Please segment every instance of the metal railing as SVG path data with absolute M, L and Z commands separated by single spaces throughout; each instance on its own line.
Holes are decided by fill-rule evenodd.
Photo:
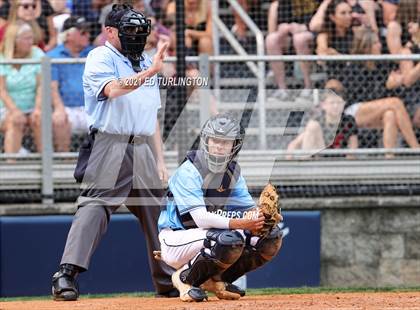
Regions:
M 265 123 L 265 107 L 264 109 L 265 101 L 265 65 L 264 61 L 260 60 L 258 62 L 258 68 L 252 61 L 247 61 L 246 63 L 258 80 L 258 102 L 260 127 L 262 128 Z M 253 34 L 255 35 L 257 51 L 257 56 L 263 56 L 265 53 L 264 35 L 240 4 L 235 0 L 227 0 L 231 7 L 240 17 Z M 220 33 L 217 30 L 220 30 L 225 38 L 238 54 L 245 57 L 248 55 L 245 50 L 239 42 L 229 30 L 220 18 L 218 12 L 218 1 L 212 1 L 212 15 L 213 21 L 216 27 L 216 41 Z M 261 149 L 266 149 L 266 136 L 264 131 L 260 131 L 259 138 Z M 220 89 L 219 79 L 220 81 L 220 71 L 218 66 L 216 78 L 216 89 Z M 221 54 L 217 49 L 217 55 Z M 219 95 L 215 97 L 219 99 Z M 217 42 L 217 47 L 220 45 Z
M 377 184 L 386 183 L 391 181 L 395 183 L 402 182 L 414 184 L 420 184 L 420 151 L 409 149 L 369 149 L 347 150 L 326 150 L 319 153 L 319 157 L 313 157 L 309 151 L 269 151 L 245 150 L 241 152 L 238 160 L 241 164 L 243 173 L 247 180 L 248 185 L 252 187 L 263 187 L 269 179 L 285 186 L 290 185 L 300 185 L 311 184 L 316 181 L 319 185 L 334 184 L 338 181 L 348 184 Z M 0 190 L 13 189 L 19 186 L 29 189 L 39 189 L 43 187 L 44 179 L 42 169 L 42 154 L 12 155 L 0 154 Z M 55 188 L 77 188 L 80 186 L 74 182 L 73 173 L 78 153 L 53 153 L 53 165 L 51 170 Z M 177 151 L 169 151 L 165 153 L 166 165 L 171 176 L 177 167 Z M 393 153 L 395 157 L 387 160 L 383 155 Z M 352 160 L 344 157 L 332 157 L 330 156 L 353 155 Z M 17 159 L 12 163 L 4 161 L 11 158 Z M 293 155 L 293 159 L 287 159 L 289 155 Z

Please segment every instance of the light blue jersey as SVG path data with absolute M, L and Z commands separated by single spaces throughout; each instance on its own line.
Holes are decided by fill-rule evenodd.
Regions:
M 176 170 L 174 174 L 169 180 L 169 189 L 174 197 L 166 202 L 166 210 L 161 211 L 158 223 L 159 231 L 165 228 L 169 228 L 176 230 L 184 228 L 179 217 L 197 208 L 205 208 L 205 204 L 202 187 L 203 185 L 203 179 L 200 173 L 191 161 L 187 160 Z M 237 217 L 241 216 L 242 212 L 255 206 L 254 201 L 249 193 L 244 177 L 240 175 L 228 199 L 222 216 L 233 217 Z
M 104 46 L 98 47 L 91 51 L 87 57 L 83 79 L 83 83 L 85 98 L 85 107 L 88 118 L 88 125 L 98 129 L 102 132 L 114 134 L 131 135 L 145 135 L 149 136 L 154 134 L 156 126 L 158 109 L 161 107 L 160 94 L 156 75 L 146 83 L 135 90 L 125 95 L 110 99 L 104 96 L 103 91 L 106 84 L 114 80 L 131 76 L 135 74 L 130 61 L 108 42 Z M 139 63 L 143 71 L 151 66 L 152 62 L 148 56 L 143 54 L 144 60 Z

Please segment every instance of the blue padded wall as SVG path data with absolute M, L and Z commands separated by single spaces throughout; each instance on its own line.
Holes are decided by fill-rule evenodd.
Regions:
M 279 253 L 273 260 L 254 272 L 250 272 L 247 276 L 247 287 L 255 288 L 278 287 L 320 286 L 320 211 L 289 211 L 287 212 L 282 212 L 284 218 L 283 225 L 283 231 L 287 232 L 283 240 L 282 247 Z
M 73 216 L 23 216 L 19 217 L 0 217 L 0 297 L 47 295 L 51 293 L 51 275 L 56 271 L 60 261 L 66 238 Z M 112 216 L 108 231 L 93 257 L 89 271 L 80 275 L 79 280 L 80 289 L 82 294 L 93 293 L 109 293 L 143 291 L 153 291 L 147 259 L 145 242 L 137 221 L 134 216 L 128 214 Z M 284 212 L 284 228 L 289 231 L 284 240 L 280 254 L 263 268 L 249 274 L 247 283 L 249 287 L 266 287 L 315 286 L 319 285 L 320 261 L 320 213 L 316 211 L 306 212 L 290 212 Z

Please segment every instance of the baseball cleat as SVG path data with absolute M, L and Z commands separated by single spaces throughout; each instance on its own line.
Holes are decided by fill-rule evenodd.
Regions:
M 155 298 L 175 298 L 179 297 L 179 291 L 176 289 L 174 288 L 170 290 L 171 291 L 157 293 L 155 294 Z
M 214 293 L 218 299 L 231 300 L 236 300 L 245 295 L 245 292 L 238 287 L 232 284 L 223 282 L 221 281 L 216 281 L 212 279 L 208 279 L 208 280 L 200 286 L 204 290 Z
M 180 269 L 178 270 L 172 274 L 172 282 L 174 287 L 178 289 L 180 299 L 185 302 L 200 302 L 204 300 L 204 299 L 208 300 L 208 297 L 204 291 L 201 288 L 195 287 L 181 281 L 180 275 L 183 270 L 184 269 Z
M 244 297 L 246 293 L 246 291 L 242 289 L 236 285 L 235 285 L 231 283 L 225 282 L 226 289 L 227 291 L 239 294 L 242 297 Z

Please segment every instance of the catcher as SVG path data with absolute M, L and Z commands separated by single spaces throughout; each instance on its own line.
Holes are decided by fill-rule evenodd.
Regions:
M 200 150 L 189 152 L 184 162 L 170 179 L 168 193 L 158 223 L 161 252 L 156 252 L 156 257 L 176 269 L 172 276 L 173 285 L 179 290 L 181 301 L 202 301 L 207 298 L 206 290 L 212 292 L 220 299 L 238 299 L 246 292 L 231 283 L 238 278 L 270 261 L 278 252 L 282 243 L 282 234 L 277 225 L 282 219 L 278 207 L 278 196 L 273 186 L 269 184 L 262 193 L 257 207 L 248 191 L 245 180 L 241 174 L 239 164 L 234 160 L 243 145 L 244 129 L 229 113 L 215 115 L 204 124 L 200 135 L 201 141 Z

